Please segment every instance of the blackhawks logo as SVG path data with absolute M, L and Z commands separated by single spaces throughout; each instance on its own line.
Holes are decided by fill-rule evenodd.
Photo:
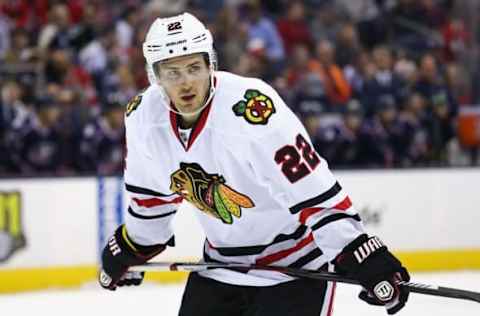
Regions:
M 243 116 L 249 123 L 256 124 L 267 124 L 268 120 L 273 113 L 275 113 L 275 109 L 272 101 L 269 97 L 262 93 L 257 90 L 250 89 L 245 92 L 244 97 L 247 100 L 242 100 L 236 103 L 232 108 L 236 116 Z
M 170 189 L 181 196 L 194 205 L 200 210 L 220 219 L 224 224 L 233 224 L 233 219 L 232 215 L 238 218 L 241 218 L 241 208 L 251 208 L 255 206 L 250 198 L 234 190 L 225 184 L 224 178 L 217 174 L 209 174 L 204 171 L 201 166 L 196 163 L 180 163 L 180 169 L 174 172 L 171 176 L 171 180 Z

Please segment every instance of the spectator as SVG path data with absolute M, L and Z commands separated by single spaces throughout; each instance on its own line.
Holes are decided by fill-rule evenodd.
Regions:
M 343 68 L 348 65 L 353 65 L 356 55 L 360 54 L 361 48 L 359 41 L 357 32 L 355 26 L 351 23 L 345 23 L 341 25 L 336 37 L 336 49 L 335 60 L 339 67 Z
M 448 160 L 448 150 L 447 152 L 448 145 L 455 135 L 453 124 L 447 96 L 444 94 L 439 94 L 434 97 L 432 101 L 432 114 L 428 119 L 426 123 L 430 149 L 430 160 L 436 165 L 445 165 Z
M 49 23 L 44 27 L 40 30 L 40 34 L 38 38 L 38 47 L 44 52 L 48 49 L 64 49 L 69 48 L 70 43 L 72 35 L 70 32 L 71 30 L 70 17 L 70 13 L 67 5 L 61 4 L 55 4 L 50 10 L 48 16 Z
M 108 77 L 113 70 L 111 67 L 114 62 L 119 62 L 114 58 L 120 56 L 117 44 L 114 30 L 110 29 L 104 29 L 99 32 L 98 37 L 80 51 L 78 56 L 81 69 L 86 71 L 92 79 L 101 102 L 105 102 L 108 93 L 107 89 L 108 81 L 107 83 Z
M 138 90 L 135 81 L 134 73 L 128 64 L 118 64 L 112 71 L 111 73 L 109 72 L 105 80 L 104 87 L 106 94 L 103 96 L 101 105 L 102 109 L 105 105 L 107 106 L 113 103 L 117 103 L 126 105 L 132 99 L 138 94 Z
M 52 100 L 47 100 L 39 105 L 37 118 L 33 124 L 19 134 L 17 140 L 13 145 L 12 150 L 16 164 L 19 168 L 21 173 L 26 174 L 61 174 L 67 171 L 68 162 L 65 158 L 65 146 L 69 140 L 62 139 L 58 124 L 58 120 L 62 112 L 61 108 L 55 104 Z
M 339 31 L 339 27 L 338 23 L 339 15 L 333 4 L 325 4 L 314 10 L 313 17 L 310 22 L 310 28 L 314 43 L 318 42 L 322 40 L 334 41 L 337 36 L 337 32 Z
M 322 82 L 325 89 L 329 107 L 333 110 L 337 110 L 338 106 L 345 105 L 351 96 L 351 88 L 340 67 L 336 64 L 334 59 L 335 53 L 335 48 L 332 43 L 326 40 L 322 40 L 316 45 L 315 57 L 309 64 L 309 69 L 318 75 Z
M 37 53 L 35 48 L 31 46 L 29 35 L 25 29 L 18 28 L 12 31 L 11 38 L 11 45 L 10 49 L 5 52 L 4 61 L 7 63 L 15 64 L 22 63 L 27 63 L 33 61 L 36 57 Z
M 241 57 L 243 49 L 247 46 L 248 30 L 248 25 L 240 20 L 237 10 L 233 7 L 229 6 L 225 6 L 218 14 L 213 29 L 215 33 L 213 35 L 215 39 L 217 52 L 221 61 L 219 65 L 220 69 L 233 69 Z
M 370 54 L 365 50 L 361 50 L 357 56 L 355 56 L 353 65 L 349 65 L 345 66 L 344 71 L 345 77 L 352 89 L 352 93 L 353 97 L 358 99 L 362 99 L 363 95 L 363 89 L 366 82 L 373 79 L 377 69 L 374 62 L 373 62 Z
M 288 87 L 292 88 L 297 87 L 303 78 L 310 72 L 309 63 L 311 57 L 308 48 L 304 45 L 296 45 L 293 49 L 291 58 L 290 63 L 287 68 L 285 72 L 285 79 L 286 77 Z
M 354 1 L 346 0 L 336 0 L 335 2 L 340 11 L 344 12 L 348 19 L 357 25 L 357 29 L 362 43 L 369 49 L 382 44 L 387 40 L 388 30 L 388 16 L 387 12 L 392 8 L 395 1 L 389 0 L 384 0 L 380 1 L 374 0 L 358 0 Z
M 0 171 L 7 173 L 14 172 L 18 172 L 19 170 L 15 165 L 15 158 L 9 148 L 12 143 L 19 141 L 14 138 L 19 133 L 21 133 L 24 128 L 32 122 L 33 115 L 30 109 L 26 106 L 22 100 L 22 96 L 23 92 L 21 87 L 14 81 L 6 81 L 1 88 L 0 111 L 0 149 L 3 153 L 0 158 Z
M 139 19 L 141 18 L 139 10 L 137 8 L 128 6 L 124 9 L 120 20 L 116 22 L 115 28 L 116 38 L 117 43 L 120 48 L 126 50 L 133 46 L 134 42 L 135 30 L 136 25 L 139 23 Z
M 50 54 L 45 67 L 45 77 L 47 84 L 56 86 L 55 91 L 65 87 L 71 88 L 82 92 L 82 96 L 87 100 L 87 104 L 92 106 L 96 105 L 97 99 L 96 92 L 92 78 L 83 68 L 71 62 L 73 57 L 71 53 L 65 50 L 54 50 Z
M 272 20 L 263 13 L 260 2 L 256 0 L 249 0 L 247 7 L 248 35 L 248 45 L 261 47 L 265 55 L 267 61 L 270 66 L 270 70 L 272 74 L 270 77 L 273 77 L 281 71 L 285 57 L 284 47 L 280 36 L 275 25 Z
M 82 14 L 78 18 L 78 22 L 71 27 L 71 31 L 72 37 L 70 41 L 71 48 L 76 52 L 80 51 L 94 39 L 96 35 L 96 30 L 98 27 L 96 23 L 96 17 L 98 13 L 98 8 L 91 3 L 86 3 L 82 9 Z
M 359 135 L 359 161 L 364 166 L 371 167 L 392 168 L 399 157 L 395 157 L 394 138 L 397 126 L 397 109 L 394 100 L 390 95 L 380 98 L 373 116 L 365 121 L 362 126 Z
M 457 102 L 452 95 L 445 83 L 444 79 L 440 73 L 435 58 L 429 54 L 425 54 L 420 61 L 419 78 L 413 89 L 419 93 L 427 100 L 427 104 L 431 111 L 433 108 L 434 99 L 439 97 L 446 99 L 447 105 L 449 112 L 453 113 L 457 113 Z
M 249 41 L 247 48 L 247 51 L 241 54 L 239 59 L 234 67 L 235 73 L 248 77 L 255 77 L 262 78 L 265 80 L 272 79 L 273 75 L 268 68 L 268 59 L 265 53 L 265 49 L 263 41 L 259 40 Z
M 79 144 L 80 153 L 79 154 L 80 169 L 84 172 L 91 172 L 104 175 L 119 173 L 123 170 L 124 153 L 123 151 L 125 143 L 124 134 L 124 108 L 118 103 L 113 103 L 107 105 L 104 109 L 103 114 L 99 117 L 85 126 Z
M 362 92 L 363 97 L 362 102 L 367 108 L 367 116 L 371 116 L 375 111 L 374 106 L 379 103 L 379 98 L 388 95 L 394 98 L 394 103 L 398 104 L 402 103 L 407 93 L 405 84 L 401 78 L 393 71 L 393 57 L 390 49 L 384 46 L 379 46 L 374 49 L 372 54 L 376 69 L 375 73 L 371 79 L 365 81 Z
M 0 60 L 2 60 L 7 52 L 10 48 L 10 37 L 11 27 L 10 22 L 7 17 L 7 15 L 6 17 L 0 9 Z
M 23 92 L 21 87 L 17 83 L 13 81 L 6 81 L 1 89 L 0 118 L 0 127 L 1 129 L 0 134 L 4 134 L 7 130 L 12 129 L 18 129 L 24 125 L 27 120 L 31 119 L 31 113 L 30 109 L 26 106 L 22 100 L 22 96 Z
M 346 111 L 342 119 L 338 123 L 330 124 L 319 129 L 317 133 L 313 136 L 314 145 L 320 154 L 327 159 L 333 168 L 350 168 L 360 166 L 360 148 L 359 137 L 360 129 L 363 123 L 363 118 L 362 107 L 358 100 L 354 99 L 347 104 Z
M 288 5 L 285 18 L 279 19 L 277 26 L 285 48 L 287 54 L 290 55 L 294 46 L 301 44 L 309 47 L 313 46 L 312 38 L 309 27 L 306 21 L 304 4 L 300 1 L 291 1 Z
M 328 110 L 327 106 L 328 102 L 324 88 L 323 83 L 315 73 L 307 72 L 298 83 L 294 91 L 292 101 L 292 107 L 294 111 L 304 122 L 306 128 L 310 135 L 314 134 L 319 124 L 319 120 L 321 115 Z
M 413 60 L 409 59 L 405 51 L 399 50 L 397 56 L 393 69 L 400 79 L 405 82 L 407 86 L 411 86 L 416 82 L 418 73 L 416 72 L 418 71 L 416 63 Z
M 468 104 L 472 104 L 472 98 L 468 81 L 468 74 L 466 70 L 458 63 L 453 62 L 446 65 L 445 70 L 445 80 L 446 86 L 448 90 L 451 94 L 453 99 L 457 100 L 458 104 L 463 105 Z
M 413 94 L 408 98 L 404 108 L 399 115 L 399 131 L 397 137 L 397 157 L 400 157 L 398 162 L 401 167 L 408 167 L 416 165 L 426 165 L 428 161 L 428 135 L 425 127 L 426 111 L 426 104 L 424 98 L 418 94 Z
M 467 57 L 467 51 L 470 45 L 470 39 L 471 35 L 469 33 L 466 29 L 464 22 L 458 19 L 452 19 L 442 27 L 441 31 L 442 33 L 444 45 L 443 50 L 443 57 L 445 61 L 449 62 L 458 60 L 463 57 Z

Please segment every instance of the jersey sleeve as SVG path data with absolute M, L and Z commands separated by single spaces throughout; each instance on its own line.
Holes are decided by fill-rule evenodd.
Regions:
M 125 224 L 130 238 L 135 242 L 141 245 L 147 245 L 166 244 L 172 246 L 174 245 L 174 235 L 171 224 L 178 206 L 181 201 L 181 197 L 170 192 L 162 192 L 158 191 L 155 177 L 156 173 L 151 171 L 154 165 L 151 157 L 148 153 L 148 146 L 142 136 L 145 132 L 140 121 L 140 117 L 133 117 L 133 115 L 141 115 L 141 113 L 134 112 L 131 117 L 126 117 L 126 137 L 127 155 L 125 161 L 125 169 L 124 174 L 125 186 L 129 202 L 125 215 Z
M 266 133 L 251 143 L 250 159 L 255 176 L 259 182 L 268 187 L 272 197 L 280 203 L 298 221 L 311 229 L 315 242 L 330 261 L 351 241 L 364 232 L 361 220 L 348 195 L 330 171 L 327 162 L 316 152 L 304 127 L 293 113 L 286 106 L 281 99 L 275 92 L 271 92 L 272 100 L 277 106 L 279 116 Z

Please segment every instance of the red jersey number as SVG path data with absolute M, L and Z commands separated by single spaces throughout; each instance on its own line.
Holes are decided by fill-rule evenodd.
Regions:
M 282 172 L 292 184 L 301 179 L 312 172 L 317 167 L 320 162 L 320 158 L 312 147 L 300 133 L 296 137 L 296 141 L 295 146 L 291 145 L 286 145 L 278 150 L 275 154 L 274 158 L 277 164 L 281 165 Z

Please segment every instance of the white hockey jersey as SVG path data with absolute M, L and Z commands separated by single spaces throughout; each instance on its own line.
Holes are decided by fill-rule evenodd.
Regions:
M 215 72 L 216 92 L 211 102 L 204 110 L 190 133 L 187 144 L 182 143 L 177 124 L 178 116 L 169 110 L 157 86 L 151 86 L 128 105 L 126 120 L 127 153 L 125 176 L 126 188 L 130 196 L 130 203 L 126 217 L 126 225 L 129 236 L 138 244 L 147 245 L 171 242 L 174 234 L 170 225 L 181 200 L 190 201 L 198 210 L 197 215 L 207 237 L 204 246 L 204 261 L 209 262 L 228 262 L 283 266 L 312 269 L 324 269 L 343 247 L 364 231 L 361 221 L 348 196 L 330 172 L 326 161 L 316 153 L 302 124 L 271 87 L 261 80 L 241 77 L 227 72 Z M 289 276 L 277 272 L 252 270 L 246 273 L 224 269 L 211 269 L 200 274 L 227 283 L 241 285 L 268 286 L 291 280 Z

